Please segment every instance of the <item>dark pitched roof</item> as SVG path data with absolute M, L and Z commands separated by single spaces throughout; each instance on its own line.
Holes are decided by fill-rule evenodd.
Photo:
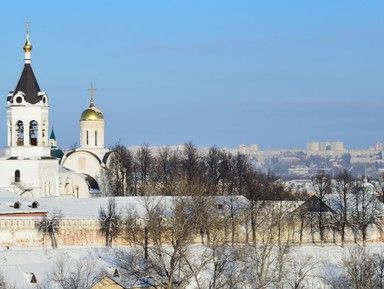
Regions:
M 296 211 L 303 212 L 307 212 L 314 213 L 322 211 L 322 212 L 326 212 L 335 213 L 335 211 L 331 208 L 323 201 L 322 201 L 315 195 L 314 195 L 309 198 L 299 207 L 294 211 L 298 212 Z
M 38 96 L 38 92 L 40 92 L 40 89 L 37 81 L 31 66 L 30 64 L 26 63 L 22 72 L 21 76 L 17 85 L 14 92 L 14 96 L 17 92 L 21 91 L 25 94 L 25 98 L 24 96 L 25 101 L 31 104 L 35 104 L 39 102 L 42 98 L 42 96 Z
M 53 129 L 52 129 L 50 137 L 50 139 L 56 140 L 56 137 Z

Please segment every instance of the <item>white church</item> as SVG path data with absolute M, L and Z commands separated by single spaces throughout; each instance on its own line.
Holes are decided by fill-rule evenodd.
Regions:
M 27 32 L 25 43 L 23 47 L 24 53 L 24 67 L 15 90 L 9 92 L 6 103 L 7 139 L 4 156 L 0 158 L 0 188 L 13 192 L 18 195 L 34 198 L 60 196 L 66 197 L 85 198 L 100 195 L 99 183 L 102 177 L 110 152 L 104 147 L 104 117 L 101 111 L 95 105 L 93 97 L 92 96 L 88 107 L 84 110 L 80 118 L 80 147 L 74 150 L 65 153 L 62 158 L 58 158 L 51 152 L 57 150 L 57 144 L 53 131 L 49 140 L 49 97 L 39 86 L 31 66 L 31 55 L 32 47 L 29 36 Z

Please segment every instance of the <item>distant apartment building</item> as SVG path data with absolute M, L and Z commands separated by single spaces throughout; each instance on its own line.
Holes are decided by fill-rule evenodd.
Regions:
M 343 142 L 337 141 L 333 142 L 311 142 L 307 143 L 307 155 L 341 155 L 345 153 L 345 150 Z
M 237 151 L 242 154 L 254 154 L 259 151 L 259 146 L 256 144 L 252 144 L 248 146 L 243 144 L 242 144 L 238 146 Z

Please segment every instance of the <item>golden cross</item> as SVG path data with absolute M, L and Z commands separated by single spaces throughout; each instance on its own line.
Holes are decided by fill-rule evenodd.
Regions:
M 91 81 L 89 88 L 87 90 L 90 97 L 90 104 L 93 104 L 94 102 L 94 98 L 93 98 L 95 94 L 96 90 L 96 89 Z

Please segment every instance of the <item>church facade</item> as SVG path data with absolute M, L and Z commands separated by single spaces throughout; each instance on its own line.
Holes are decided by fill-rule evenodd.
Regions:
M 26 40 L 23 47 L 24 53 L 24 66 L 19 80 L 15 89 L 9 92 L 6 101 L 6 116 L 7 138 L 4 157 L 0 158 L 0 188 L 13 192 L 19 195 L 35 198 L 56 196 L 75 197 L 88 197 L 98 195 L 100 192 L 97 180 L 101 174 L 108 152 L 104 147 L 104 118 L 102 113 L 95 105 L 92 97 L 89 106 L 82 114 L 80 122 L 81 140 L 80 148 L 66 153 L 63 158 L 59 158 L 51 151 L 58 151 L 54 132 L 49 139 L 49 99 L 47 94 L 41 90 L 32 68 L 31 61 L 32 46 L 27 32 Z
M 98 183 L 102 182 L 103 172 L 106 168 L 108 158 L 110 154 L 104 145 L 104 117 L 100 109 L 96 107 L 93 97 L 91 96 L 89 107 L 82 112 L 80 120 L 80 147 L 65 153 L 61 160 L 61 165 L 66 168 L 86 175 L 91 177 Z M 98 188 L 93 188 L 90 193 L 97 192 Z

